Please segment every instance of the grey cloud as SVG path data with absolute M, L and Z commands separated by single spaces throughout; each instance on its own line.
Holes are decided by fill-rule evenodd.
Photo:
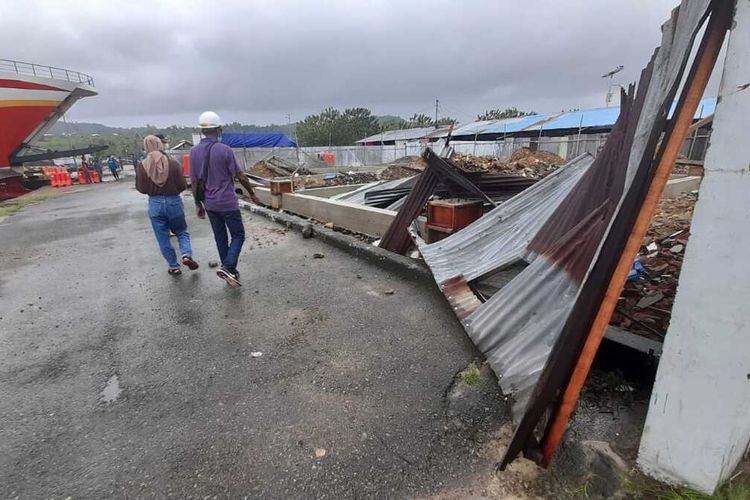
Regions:
M 1 0 L 3 38 L 19 41 L 7 47 L 6 57 L 77 69 L 94 76 L 100 96 L 80 102 L 71 113 L 71 118 L 113 123 L 192 123 L 195 115 L 206 108 L 220 110 L 227 121 L 284 122 L 288 112 L 296 119 L 327 106 L 368 106 L 377 114 L 430 112 L 436 96 L 444 103 L 443 113 L 467 120 L 487 108 L 513 106 L 542 111 L 603 105 L 606 83 L 599 76 L 619 63 L 626 67 L 618 82 L 634 81 L 660 39 L 660 26 L 678 0 L 638 0 L 625 5 L 614 0 L 538 1 L 484 0 L 452 1 L 279 1 L 229 2 L 159 1 L 106 2 L 70 0 L 63 2 Z

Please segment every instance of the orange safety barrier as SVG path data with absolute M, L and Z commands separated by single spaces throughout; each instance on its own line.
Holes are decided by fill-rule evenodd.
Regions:
M 63 175 L 63 186 L 71 186 L 72 184 L 72 179 L 69 172 L 67 170 L 63 170 L 62 177 Z
M 55 188 L 59 186 L 58 175 L 56 171 L 50 171 L 48 175 L 49 175 L 50 179 L 51 187 Z
M 78 171 L 78 183 L 82 185 L 89 183 L 86 179 L 85 173 L 83 169 L 84 168 L 79 168 Z
M 330 166 L 335 166 L 336 162 L 336 155 L 333 153 L 329 152 L 325 152 L 321 154 L 321 155 L 323 162 Z
M 100 183 L 101 181 L 101 179 L 98 173 L 99 172 L 94 171 L 92 172 L 91 173 L 93 182 L 96 183 Z
M 189 177 L 190 173 L 190 155 L 188 154 L 184 154 L 182 158 L 182 164 L 183 176 L 185 177 Z

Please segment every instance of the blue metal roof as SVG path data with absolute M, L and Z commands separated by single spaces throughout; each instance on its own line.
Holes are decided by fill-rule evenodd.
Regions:
M 523 131 L 539 130 L 540 126 L 544 130 L 576 129 L 580 127 L 585 128 L 605 128 L 613 126 L 619 115 L 620 108 L 617 106 L 605 108 L 597 108 L 563 113 L 546 121 L 526 127 Z M 714 113 L 716 102 L 716 98 L 703 98 L 700 103 L 694 117 L 696 120 L 704 118 Z M 674 102 L 669 113 L 670 119 L 676 106 L 676 102 Z
M 716 105 L 716 98 L 705 98 L 700 101 L 700 102 L 693 118 L 697 120 L 702 119 L 714 114 Z M 669 117 L 671 118 L 676 106 L 676 102 L 674 102 L 671 107 L 669 113 Z
M 543 123 L 529 127 L 525 130 L 539 130 L 541 126 L 542 130 L 576 129 L 580 127 L 586 128 L 593 127 L 611 127 L 615 122 L 619 114 L 619 107 L 609 107 L 563 113 Z
M 470 136 L 486 134 L 509 134 L 526 131 L 538 131 L 541 127 L 544 131 L 585 128 L 611 128 L 616 121 L 620 110 L 618 106 L 603 108 L 598 108 L 553 114 L 537 115 L 496 120 L 474 122 L 454 128 L 451 136 Z M 700 103 L 694 117 L 697 120 L 705 118 L 713 114 L 716 106 L 716 98 L 703 98 Z M 429 137 L 446 137 L 448 132 L 430 129 L 434 131 Z M 368 142 L 379 140 L 380 134 L 357 142 Z M 388 141 L 388 134 L 398 135 L 399 131 L 385 132 Z M 676 105 L 676 101 L 670 110 L 669 116 L 671 117 Z
M 505 120 L 500 120 L 487 127 L 484 133 L 502 134 L 507 133 L 513 133 L 528 130 L 533 130 L 534 126 L 551 118 L 556 115 L 533 115 L 511 119 L 515 121 Z

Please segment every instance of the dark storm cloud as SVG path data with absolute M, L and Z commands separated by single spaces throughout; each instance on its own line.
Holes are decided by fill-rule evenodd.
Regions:
M 600 76 L 620 63 L 626 67 L 618 82 L 634 81 L 660 39 L 660 26 L 678 0 L 643 0 L 628 2 L 610 0 L 544 1 L 487 0 L 463 1 L 307 1 L 199 2 L 177 1 L 145 2 L 66 1 L 62 2 L 0 0 L 3 38 L 14 42 L 5 47 L 4 57 L 66 67 L 94 75 L 100 96 L 79 102 L 70 115 L 75 119 L 124 124 L 192 122 L 201 110 L 218 109 L 226 121 L 283 122 L 288 112 L 296 119 L 327 106 L 368 106 L 377 114 L 433 113 L 435 96 L 443 103 L 441 113 L 467 121 L 486 108 L 515 106 L 542 112 L 603 105 L 606 83 Z

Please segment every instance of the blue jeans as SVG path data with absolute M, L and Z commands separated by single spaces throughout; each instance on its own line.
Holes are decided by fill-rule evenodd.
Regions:
M 170 230 L 176 235 L 182 256 L 192 256 L 191 244 L 184 213 L 183 201 L 179 195 L 163 196 L 149 196 L 149 215 L 154 232 L 162 254 L 167 261 L 170 268 L 178 268 L 179 264 L 173 247 L 170 242 Z
M 211 224 L 214 236 L 221 261 L 224 268 L 231 272 L 235 272 L 238 262 L 239 257 L 245 238 L 245 233 L 240 210 L 221 212 L 206 210 L 207 214 Z M 231 236 L 231 243 L 228 241 L 227 230 Z

